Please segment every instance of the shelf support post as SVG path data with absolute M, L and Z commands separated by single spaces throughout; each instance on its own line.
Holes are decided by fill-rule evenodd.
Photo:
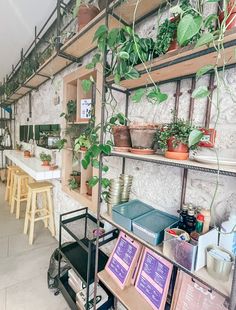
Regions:
M 235 310 L 236 308 L 236 262 L 234 262 L 234 267 L 233 278 L 231 292 L 230 300 L 230 304 L 229 309 L 231 310 Z

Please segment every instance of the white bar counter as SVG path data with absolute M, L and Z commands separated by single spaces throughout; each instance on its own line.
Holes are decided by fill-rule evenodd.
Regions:
M 49 167 L 44 167 L 43 168 L 42 163 L 39 159 L 35 157 L 29 158 L 24 157 L 24 156 L 23 152 L 14 150 L 4 150 L 4 155 L 15 164 L 31 176 L 31 177 L 37 181 L 56 179 L 60 178 L 61 174 L 61 173 L 60 169 L 50 170 L 49 171 Z

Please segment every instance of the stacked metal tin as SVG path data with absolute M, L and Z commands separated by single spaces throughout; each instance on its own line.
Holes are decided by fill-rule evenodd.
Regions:
M 107 205 L 108 213 L 111 214 L 112 207 L 119 204 L 129 201 L 129 198 L 132 185 L 133 176 L 122 174 L 121 174 L 119 178 L 111 179 L 108 193 L 107 198 Z

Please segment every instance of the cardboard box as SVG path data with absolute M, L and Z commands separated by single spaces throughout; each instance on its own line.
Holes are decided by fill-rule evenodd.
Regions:
M 200 235 L 198 242 L 198 245 L 193 245 L 185 241 L 177 239 L 177 238 L 170 234 L 165 230 L 165 234 L 163 244 L 163 251 L 164 255 L 173 259 L 178 263 L 187 269 L 191 271 L 196 271 L 202 268 L 206 265 L 206 249 L 208 245 L 213 244 L 217 244 L 218 237 L 218 233 L 216 229 L 213 229 L 203 235 Z

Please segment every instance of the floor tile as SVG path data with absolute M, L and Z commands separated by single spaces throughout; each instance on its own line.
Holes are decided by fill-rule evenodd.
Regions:
M 2 289 L 14 285 L 18 283 L 32 278 L 46 272 L 47 268 L 48 269 L 50 257 L 57 245 L 56 244 L 48 246 L 39 249 L 35 249 L 30 251 L 28 251 L 23 254 L 18 254 L 18 255 L 0 259 L 0 289 Z
M 47 283 L 46 274 L 41 274 L 41 275 L 8 288 L 7 291 L 7 295 L 6 310 L 40 310 L 68 310 L 70 309 L 67 305 L 62 295 L 55 296 L 52 292 L 47 289 Z
M 6 290 L 4 289 L 2 290 L 0 290 L 0 310 L 6 310 L 5 306 L 6 300 Z
M 9 237 L 2 237 L 4 238 L 0 238 L 0 258 L 3 258 L 7 256 L 8 254 L 8 243 Z

